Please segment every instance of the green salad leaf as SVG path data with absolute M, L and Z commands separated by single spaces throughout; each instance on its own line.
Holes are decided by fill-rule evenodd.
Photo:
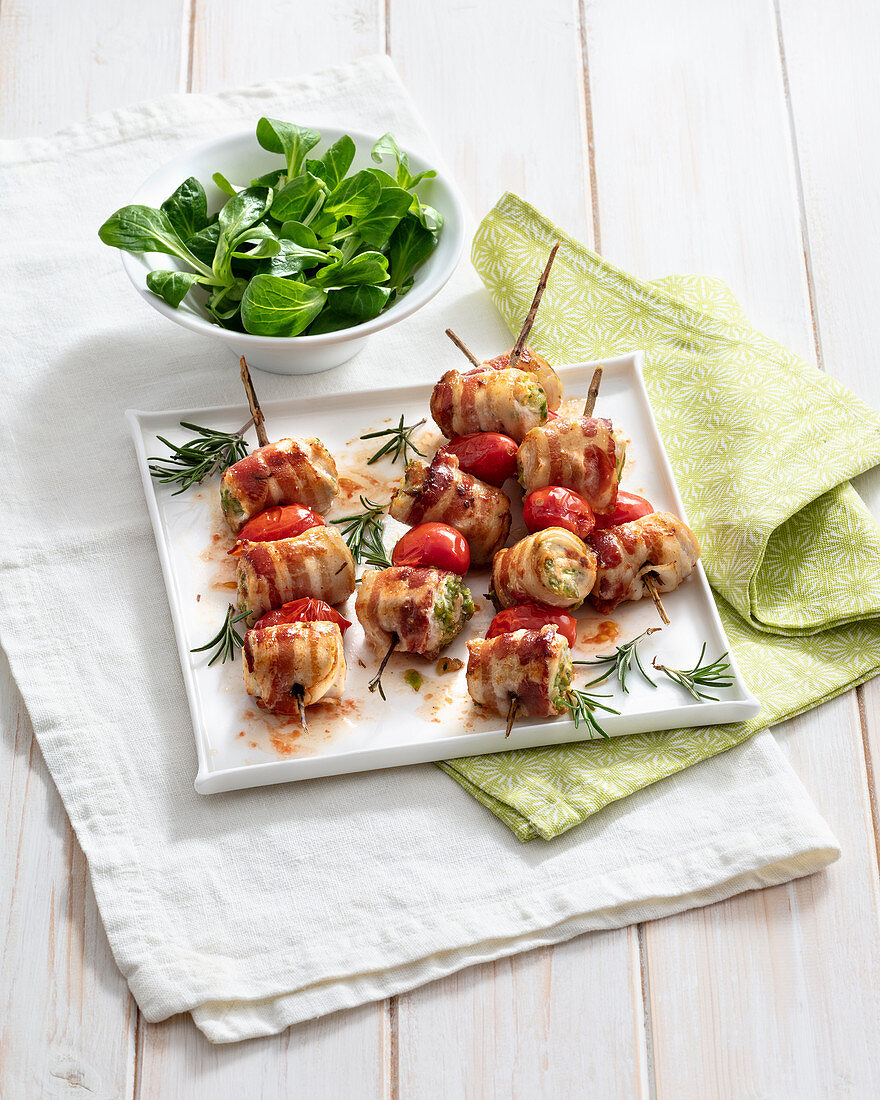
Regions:
M 443 223 L 442 216 L 416 193 L 419 184 L 437 174 L 431 170 L 416 172 L 392 135 L 387 133 L 369 150 L 373 164 L 363 168 L 353 139 L 346 135 L 309 157 L 321 140 L 319 132 L 293 123 L 263 117 L 257 123 L 256 136 L 261 147 L 284 158 L 282 163 L 241 187 L 218 171 L 211 178 L 223 197 L 222 205 L 209 215 L 206 190 L 196 177 L 186 178 L 158 209 L 135 204 L 121 208 L 99 228 L 100 239 L 110 246 L 136 253 L 161 253 L 174 257 L 182 269 L 151 270 L 145 279 L 148 289 L 176 309 L 191 290 L 219 326 L 261 335 L 288 336 L 335 331 L 361 324 L 379 315 L 412 287 L 418 270 L 436 246 Z

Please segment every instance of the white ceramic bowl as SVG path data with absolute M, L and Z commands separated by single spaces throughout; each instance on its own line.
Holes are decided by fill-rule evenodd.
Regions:
M 145 287 L 148 271 L 183 266 L 170 256 L 153 253 L 121 253 L 123 265 L 134 286 L 152 307 L 177 324 L 222 342 L 235 357 L 246 356 L 249 366 L 280 374 L 307 374 L 323 371 L 346 362 L 362 348 L 370 334 L 395 324 L 415 312 L 436 295 L 449 279 L 462 253 L 464 231 L 462 202 L 453 186 L 440 175 L 419 185 L 419 197 L 443 214 L 444 222 L 437 247 L 415 274 L 413 287 L 381 315 L 359 325 L 327 334 L 292 337 L 266 337 L 229 331 L 214 323 L 192 293 L 175 310 Z M 179 156 L 154 172 L 132 197 L 132 203 L 157 207 L 187 178 L 194 176 L 205 186 L 210 212 L 219 208 L 226 197 L 212 181 L 212 174 L 219 172 L 232 181 L 248 181 L 282 165 L 282 158 L 259 147 L 255 135 L 253 128 L 226 137 Z M 349 133 L 358 148 L 351 171 L 374 165 L 369 153 L 378 136 L 325 126 L 319 128 L 323 139 L 310 155 L 315 157 L 345 133 Z M 421 157 L 406 150 L 414 173 L 433 167 Z

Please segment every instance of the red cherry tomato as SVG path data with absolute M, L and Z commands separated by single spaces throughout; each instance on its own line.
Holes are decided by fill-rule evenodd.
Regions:
M 546 625 L 553 625 L 559 634 L 566 638 L 570 646 L 574 646 L 577 639 L 577 622 L 571 615 L 558 609 L 551 608 L 535 603 L 527 603 L 508 608 L 500 612 L 493 618 L 486 635 L 487 639 L 522 629 L 539 630 Z
M 245 542 L 265 542 L 294 537 L 313 527 L 326 525 L 322 517 L 310 509 L 299 504 L 292 504 L 282 507 L 272 507 L 260 513 L 247 522 L 238 534 L 236 544 L 228 554 L 238 557 Z
M 654 512 L 653 506 L 644 498 L 638 495 L 618 490 L 616 507 L 612 512 L 595 516 L 595 525 L 598 530 L 626 523 Z
M 323 600 L 311 598 L 302 598 L 286 603 L 280 608 L 268 612 L 259 619 L 253 628 L 257 630 L 275 626 L 298 622 L 306 622 L 327 621 L 337 623 L 343 635 L 351 623 L 345 619 L 333 608 Z
M 489 432 L 470 434 L 453 438 L 441 449 L 445 452 L 455 454 L 459 460 L 459 465 L 462 470 L 491 485 L 499 487 L 509 478 L 515 476 L 517 471 L 517 444 L 513 439 L 500 433 Z
M 466 573 L 470 565 L 470 550 L 467 542 L 458 530 L 446 524 L 435 522 L 429 522 L 414 527 L 404 534 L 394 547 L 391 555 L 392 563 L 396 566 L 432 567 L 462 575 Z
M 533 532 L 550 527 L 563 527 L 585 540 L 592 531 L 596 522 L 592 508 L 587 501 L 573 491 L 557 486 L 550 486 L 533 491 L 526 497 L 523 504 L 523 517 L 529 531 Z

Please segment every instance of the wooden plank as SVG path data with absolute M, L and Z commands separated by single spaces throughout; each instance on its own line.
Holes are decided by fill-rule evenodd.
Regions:
M 177 89 L 181 62 L 182 33 L 188 0 L 152 0 L 148 3 L 121 6 L 108 0 L 92 0 L 86 5 L 74 3 L 52 3 L 45 0 L 5 0 L 0 7 L 0 59 L 3 68 L 0 83 L 0 132 L 4 138 L 49 133 L 89 115 Z
M 396 1036 L 399 1055 L 399 1095 L 407 1100 L 432 1097 L 640 1096 L 645 1079 L 638 934 L 633 928 L 588 937 L 551 949 L 543 949 L 468 970 L 398 998 Z M 388 30 L 391 54 L 474 213 L 480 215 L 508 188 L 526 196 L 584 239 L 592 240 L 592 204 L 586 146 L 585 76 L 575 7 L 565 0 L 542 5 L 540 18 L 513 18 L 502 0 L 472 6 L 391 4 Z
M 130 1095 L 134 1071 L 134 1051 L 137 1010 L 110 952 L 88 878 L 87 866 L 33 736 L 31 726 L 4 654 L 0 654 L 0 800 L 4 812 L 0 847 L 0 906 L 4 915 L 4 936 L 0 961 L 0 1095 L 6 1097 L 81 1096 L 86 1092 L 107 1099 Z
M 724 276 L 756 322 L 810 358 L 815 348 L 793 160 L 773 9 L 762 0 L 723 7 L 686 0 L 659 6 L 644 0 L 590 6 L 587 32 L 595 117 L 597 197 L 604 254 L 647 277 L 685 269 Z M 876 992 L 880 969 L 877 878 L 865 766 L 854 696 L 845 697 L 786 726 L 779 735 L 795 767 L 843 843 L 845 858 L 824 875 L 645 926 L 648 994 L 657 1095 L 675 1097 L 762 1095 L 826 1096 L 850 1083 L 855 1095 L 872 1095 L 880 1088 Z M 626 94 L 621 94 L 620 74 L 626 71 Z M 843 1004 L 848 1005 L 844 1023 L 837 1025 Z

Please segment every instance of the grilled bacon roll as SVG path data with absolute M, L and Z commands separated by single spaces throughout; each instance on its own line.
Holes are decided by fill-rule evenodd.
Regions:
M 295 537 L 264 543 L 244 543 L 238 565 L 238 610 L 250 609 L 251 614 L 247 620 L 250 625 L 268 610 L 280 607 L 287 602 L 304 597 L 319 598 L 331 604 L 338 604 L 349 597 L 355 588 L 355 564 L 348 546 L 335 528 L 322 526 L 310 529 Z
M 501 432 L 520 442 L 528 431 L 547 420 L 548 402 L 540 383 L 524 370 L 512 369 L 500 370 L 488 367 L 483 370 L 476 369 L 465 374 L 453 370 L 446 372 L 435 386 L 430 404 L 431 415 L 445 436 L 450 438 L 477 432 Z
M 322 514 L 327 512 L 338 490 L 338 477 L 334 459 L 321 441 L 312 437 L 300 440 L 283 439 L 260 448 L 225 470 L 221 479 L 220 496 L 224 515 L 233 532 L 237 533 L 251 517 L 272 506 L 298 503 Z
M 597 560 L 597 577 L 591 600 L 598 610 L 608 613 L 623 601 L 638 600 L 649 594 L 643 579 L 649 575 L 660 593 L 673 591 L 691 574 L 700 556 L 700 545 L 695 535 L 682 520 L 670 513 L 653 513 L 617 527 L 594 531 L 589 540 L 595 549 Z
M 563 711 L 562 703 L 572 681 L 573 669 L 568 641 L 558 633 L 552 625 L 546 625 L 538 631 L 525 629 L 499 635 L 491 639 L 476 639 L 467 641 L 468 652 L 467 681 L 469 694 L 478 705 L 506 714 L 512 695 L 518 697 L 520 712 L 533 717 L 554 717 Z
M 548 362 L 529 348 L 524 346 L 516 368 L 533 375 L 540 384 L 546 394 L 548 410 L 555 411 L 560 407 L 564 394 L 564 387 L 560 378 Z M 510 364 L 510 351 L 484 362 L 484 366 L 499 370 L 508 369 Z
M 411 526 L 430 521 L 443 522 L 458 529 L 469 544 L 472 565 L 486 564 L 504 543 L 509 532 L 511 520 L 509 499 L 501 490 L 488 485 L 460 469 L 457 455 L 439 452 L 427 467 L 417 461 L 407 464 L 404 482 L 393 494 L 389 510 L 392 518 Z
M 458 575 L 429 567 L 398 566 L 380 570 L 368 570 L 363 574 L 357 595 L 355 611 L 370 644 L 379 650 L 387 650 L 395 633 L 398 638 L 398 651 L 416 654 L 432 659 L 459 634 L 465 623 L 474 614 L 474 604 L 469 590 Z
M 563 608 L 575 608 L 581 605 L 593 589 L 596 578 L 596 555 L 576 534 L 559 527 L 551 527 L 536 532 L 519 541 L 512 548 L 499 550 L 494 557 L 492 569 L 492 587 L 496 601 L 502 608 L 532 601 Z
M 532 429 L 521 443 L 518 453 L 519 479 L 526 493 L 548 486 L 557 485 L 573 490 L 588 501 L 595 512 L 602 514 L 613 510 L 616 503 L 618 485 L 625 457 L 625 443 L 615 434 L 610 420 L 587 417 L 572 418 L 560 417 L 547 424 Z
M 303 705 L 308 706 L 324 698 L 340 698 L 343 692 L 347 670 L 341 633 L 338 624 L 324 621 L 285 624 L 247 632 L 242 649 L 244 676 L 247 693 L 255 698 L 259 707 L 281 715 L 298 713 L 298 706 L 294 688 L 302 688 Z

